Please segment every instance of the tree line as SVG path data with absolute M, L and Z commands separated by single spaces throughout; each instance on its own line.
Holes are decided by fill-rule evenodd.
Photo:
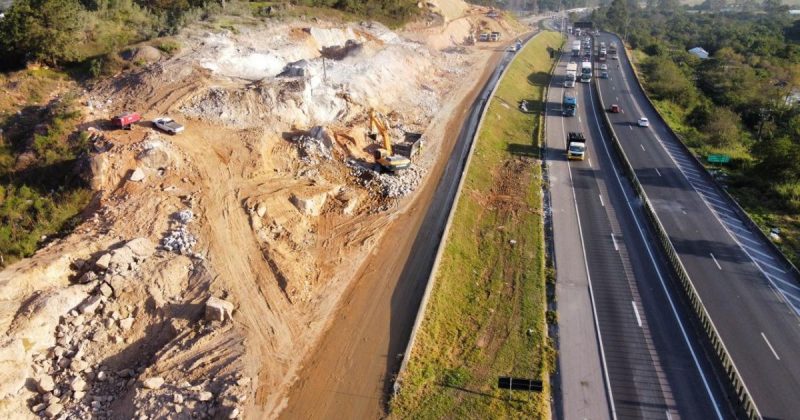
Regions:
M 242 6 L 237 10 L 259 10 L 258 5 L 294 5 L 332 8 L 356 15 L 385 21 L 401 23 L 414 16 L 418 9 L 416 0 L 296 0 L 281 2 L 247 2 L 219 0 L 15 0 L 0 21 L 0 71 L 19 68 L 30 62 L 37 62 L 55 66 L 80 62 L 115 51 L 127 45 L 160 36 L 173 34 L 186 24 L 226 12 L 226 5 L 234 3 Z
M 758 6 L 745 2 L 728 4 L 723 0 L 709 0 L 692 9 L 678 5 L 676 0 L 649 1 L 642 7 L 636 0 L 615 0 L 593 12 L 592 21 L 622 36 L 630 47 L 644 53 L 639 64 L 648 90 L 655 101 L 676 112 L 666 117 L 688 145 L 701 153 L 727 153 L 734 156 L 732 186 L 747 189 L 759 201 L 776 209 L 793 212 L 800 211 L 800 106 L 794 99 L 800 92 L 800 22 L 794 19 L 779 1 L 768 0 Z M 709 59 L 701 59 L 687 51 L 699 46 L 709 53 Z

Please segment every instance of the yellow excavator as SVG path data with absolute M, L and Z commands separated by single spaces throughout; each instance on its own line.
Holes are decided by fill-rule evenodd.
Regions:
M 374 140 L 377 135 L 375 132 L 376 127 L 383 139 L 384 147 L 377 149 L 374 153 L 375 159 L 382 169 L 390 172 L 394 172 L 399 170 L 406 169 L 410 166 L 411 162 L 407 157 L 393 153 L 391 140 L 387 132 L 387 127 L 385 123 L 380 120 L 373 109 L 369 110 L 370 131 L 370 135 Z

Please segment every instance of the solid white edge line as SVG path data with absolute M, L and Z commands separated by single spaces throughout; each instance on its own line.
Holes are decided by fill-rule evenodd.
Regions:
M 627 198 L 627 193 L 623 185 L 617 170 L 612 171 L 623 194 L 626 198 L 626 204 L 634 221 L 646 250 L 656 272 L 663 291 L 666 297 L 681 332 L 684 342 L 689 350 L 696 368 L 700 374 L 706 392 L 714 407 L 715 412 L 719 420 L 723 419 L 719 404 L 711 391 L 709 383 L 705 373 L 700 365 L 699 360 L 690 341 L 685 327 L 679 316 L 660 269 L 657 264 L 650 243 L 645 236 L 644 232 L 639 220 L 636 215 L 630 202 Z M 614 168 L 613 160 L 606 144 L 605 137 L 601 129 L 597 118 L 595 118 L 595 124 L 601 138 L 604 150 L 609 160 Z M 592 100 L 592 106 L 596 117 L 598 115 Z M 600 95 L 601 104 L 602 106 L 602 95 Z M 623 70 L 622 74 L 624 80 L 625 76 Z M 590 98 L 592 94 L 590 90 Z
M 780 358 L 775 350 L 763 332 L 761 332 L 761 335 L 764 340 L 773 354 L 776 359 L 779 360 L 780 360 Z
M 727 224 L 718 216 L 714 212 L 710 205 L 703 197 L 699 190 L 687 179 L 689 184 L 700 197 L 702 201 L 720 223 L 724 229 L 735 243 L 740 246 L 740 248 L 751 260 L 756 269 L 760 271 L 771 287 L 771 291 L 790 308 L 794 308 L 782 291 L 771 279 L 768 275 L 754 260 L 751 254 L 745 249 L 741 245 L 735 234 L 729 229 Z M 669 149 L 654 131 L 654 135 L 657 141 L 665 151 L 667 155 L 680 170 L 681 168 L 676 159 L 668 149 Z M 632 102 L 637 109 L 641 114 L 641 107 L 634 96 Z M 797 319 L 800 320 L 800 313 L 792 311 Z M 625 84 L 628 83 L 624 72 L 621 73 Z M 743 225 L 743 223 L 737 220 L 737 222 Z M 680 147 L 676 143 L 675 147 Z M 686 173 L 681 173 L 686 177 Z
M 635 315 L 637 322 L 638 326 L 641 327 L 642 327 L 642 321 L 637 308 L 636 303 L 635 301 L 631 301 Z
M 605 207 L 604 200 L 603 202 L 602 194 L 598 194 L 598 195 L 600 202 L 601 206 L 604 207 Z
M 613 232 L 610 236 L 615 250 L 618 251 L 619 251 L 618 245 L 616 241 Z
M 576 218 L 584 261 L 584 265 L 587 277 L 590 298 L 592 309 L 595 330 L 597 334 L 603 372 L 606 384 L 606 390 L 608 397 L 608 403 L 610 407 L 612 420 L 617 420 L 617 415 L 610 383 L 610 378 L 608 374 L 608 366 L 606 360 L 598 318 L 591 279 L 588 266 L 588 259 L 586 253 L 579 213 L 572 174 L 571 166 L 567 160 L 568 173 L 570 178 L 570 185 L 573 197 L 573 201 L 576 213 Z M 563 117 L 561 119 L 562 131 L 562 135 L 566 137 L 566 130 Z

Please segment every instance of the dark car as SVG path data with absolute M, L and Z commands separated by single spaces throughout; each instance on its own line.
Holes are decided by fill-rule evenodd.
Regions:
M 604 79 L 608 79 L 609 77 L 609 75 L 607 71 L 602 71 L 600 75 L 600 77 Z
M 612 104 L 609 110 L 610 113 L 617 113 L 621 112 L 620 106 L 616 104 Z

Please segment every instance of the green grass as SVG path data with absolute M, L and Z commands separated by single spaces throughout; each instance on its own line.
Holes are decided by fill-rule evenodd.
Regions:
M 559 48 L 562 41 L 558 33 L 544 32 L 518 53 L 490 103 L 465 180 L 434 287 L 417 340 L 402 380 L 402 389 L 390 405 L 393 418 L 549 418 L 549 376 L 554 366 L 555 352 L 546 332 L 545 264 L 541 193 L 542 181 L 539 160 L 541 113 L 523 114 L 516 106 L 521 99 L 533 101 L 542 109 L 542 96 L 552 64 L 545 47 Z M 543 393 L 496 390 L 497 378 L 504 375 L 541 379 L 546 385 Z

